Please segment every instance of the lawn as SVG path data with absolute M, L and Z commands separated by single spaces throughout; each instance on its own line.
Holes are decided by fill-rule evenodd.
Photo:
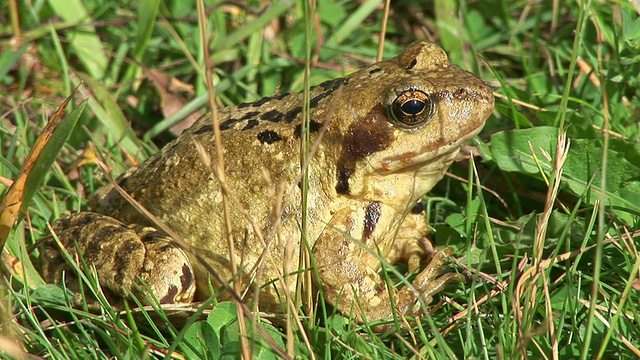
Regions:
M 0 235 L 4 268 L 0 290 L 0 358 L 106 359 L 119 358 L 287 358 L 343 359 L 363 358 L 569 359 L 640 358 L 640 279 L 640 17 L 640 4 L 626 1 L 393 1 L 386 13 L 384 1 L 258 1 L 236 2 L 195 1 L 9 0 L 0 4 L 0 169 L 3 195 Z M 397 323 L 384 331 L 335 312 L 317 297 L 275 323 L 270 313 L 251 316 L 231 302 L 218 303 L 212 299 L 176 309 L 129 302 L 124 309 L 116 311 L 88 270 L 79 293 L 45 282 L 41 276 L 42 239 L 49 235 L 48 225 L 61 217 L 87 208 L 87 195 L 165 146 L 214 102 L 221 108 L 289 92 L 298 92 L 398 54 L 417 38 L 436 42 L 445 49 L 451 62 L 483 78 L 496 94 L 495 110 L 480 133 L 440 183 L 423 199 L 435 247 L 452 247 L 455 255 L 444 271 L 462 273 L 468 280 L 448 286 L 429 306 L 428 314 L 403 326 Z M 210 69 L 216 94 L 208 91 L 207 76 Z M 44 126 L 51 120 L 60 121 L 56 131 Z M 28 156 L 31 150 L 41 150 L 38 161 Z M 49 141 L 36 140 L 42 132 L 50 135 Z M 203 50 L 203 32 L 207 37 L 208 52 Z

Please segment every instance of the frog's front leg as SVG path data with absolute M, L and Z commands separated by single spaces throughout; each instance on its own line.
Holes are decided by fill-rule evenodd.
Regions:
M 378 243 L 374 239 L 370 221 L 367 220 L 366 209 L 364 216 L 358 216 L 359 209 L 339 211 L 317 240 L 313 250 L 320 277 L 324 298 L 344 314 L 352 314 L 361 320 L 365 318 L 370 321 L 391 317 L 393 313 L 402 314 L 414 314 L 419 308 L 417 300 L 421 298 L 428 304 L 431 300 L 431 296 L 442 289 L 449 281 L 457 278 L 457 274 L 448 274 L 436 279 L 441 267 L 451 254 L 451 250 L 436 251 L 426 268 L 420 272 L 412 283 L 413 288 L 406 286 L 399 290 L 389 286 L 384 278 L 379 274 L 380 262 L 370 251 L 376 253 L 384 248 L 384 244 Z M 394 263 L 397 259 L 393 254 L 390 260 Z M 363 239 L 359 242 L 352 239 Z
M 434 255 L 435 251 L 433 245 L 428 237 L 429 231 L 427 219 L 421 206 L 417 211 L 412 210 L 404 219 L 395 237 L 392 249 L 387 258 L 389 264 L 404 263 L 408 265 L 408 273 L 415 273 L 422 267 L 430 262 Z
M 133 294 L 146 303 L 139 290 L 147 287 L 156 297 L 160 303 L 187 303 L 193 300 L 195 289 L 195 281 L 190 261 L 186 254 L 173 242 L 169 236 L 151 227 L 138 225 L 126 226 L 117 220 L 107 216 L 90 212 L 81 212 L 59 220 L 53 226 L 53 230 L 63 246 L 75 262 L 81 267 L 79 254 L 86 264 L 92 269 L 106 293 L 111 300 L 119 300 Z M 78 290 L 78 280 L 68 259 L 62 255 L 57 244 L 51 238 L 45 242 L 43 257 L 43 272 L 47 281 L 58 283 L 64 280 L 66 285 L 73 290 Z

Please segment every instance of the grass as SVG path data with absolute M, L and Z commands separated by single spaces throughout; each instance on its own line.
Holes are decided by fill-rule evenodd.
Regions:
M 438 246 L 453 246 L 457 258 L 449 271 L 465 272 L 471 280 L 448 289 L 430 314 L 408 332 L 378 334 L 339 315 L 302 322 L 305 331 L 249 322 L 243 331 L 233 303 L 191 308 L 206 319 L 181 328 L 166 322 L 172 315 L 164 310 L 115 312 L 90 275 L 83 284 L 95 303 L 79 297 L 74 305 L 68 290 L 44 283 L 38 274 L 40 253 L 34 244 L 48 233 L 46 223 L 86 207 L 84 198 L 107 181 L 99 163 L 114 176 L 144 159 L 174 137 L 170 129 L 182 115 L 175 112 L 185 107 L 199 109 L 208 102 L 204 58 L 195 2 L 171 1 L 9 1 L 0 6 L 0 115 L 0 172 L 5 188 L 14 180 L 45 123 L 81 79 L 84 83 L 65 111 L 86 107 L 51 169 L 37 175 L 34 196 L 11 229 L 2 259 L 11 276 L 2 277 L 0 357 L 26 358 L 30 355 L 52 358 L 127 358 L 195 356 L 213 358 L 239 356 L 240 333 L 249 337 L 254 357 L 274 358 L 274 347 L 302 358 L 618 358 L 637 358 L 640 354 L 638 255 L 640 220 L 640 112 L 640 11 L 628 2 L 461 2 L 441 0 L 425 7 L 408 2 L 393 2 L 386 21 L 380 1 L 354 2 L 322 1 L 315 12 L 307 17 L 302 2 L 276 1 L 269 7 L 261 2 L 206 4 L 217 103 L 222 106 L 257 100 L 264 96 L 304 89 L 305 61 L 311 58 L 309 84 L 338 77 L 375 60 L 380 39 L 379 30 L 385 22 L 384 56 L 391 57 L 416 38 L 430 38 L 445 47 L 452 61 L 486 79 L 497 95 L 495 112 L 474 144 L 479 156 L 452 166 L 451 173 L 428 195 L 427 214 Z M 313 38 L 309 55 L 306 36 Z

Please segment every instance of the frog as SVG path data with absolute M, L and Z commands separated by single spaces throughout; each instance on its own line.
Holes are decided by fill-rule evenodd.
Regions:
M 300 275 L 310 270 L 325 301 L 342 313 L 364 322 L 400 315 L 416 315 L 457 273 L 439 273 L 452 254 L 451 248 L 434 249 L 428 237 L 425 215 L 411 210 L 441 180 L 464 144 L 480 132 L 494 108 L 494 96 L 488 85 L 479 77 L 452 64 L 443 49 L 435 43 L 418 39 L 397 56 L 373 64 L 348 75 L 321 83 L 302 93 L 282 93 L 218 110 L 215 124 L 210 114 L 199 119 L 193 126 L 154 155 L 96 192 L 89 200 L 90 212 L 81 212 L 59 220 L 52 227 L 59 240 L 46 249 L 45 274 L 49 281 L 59 282 L 70 267 L 60 251 L 61 247 L 90 264 L 103 287 L 117 296 L 128 296 L 144 289 L 153 293 L 161 304 L 186 303 L 216 295 L 219 301 L 232 298 L 224 282 L 239 282 L 238 295 L 246 302 L 256 301 L 259 310 L 278 313 L 286 312 L 286 301 L 295 294 Z M 416 278 L 400 287 L 389 286 L 382 266 L 404 264 Z M 192 251 L 185 251 L 123 195 L 119 188 L 182 238 Z M 215 139 L 215 125 L 219 128 L 224 166 L 224 183 L 212 165 L 218 158 Z M 299 266 L 303 252 L 308 250 L 309 266 Z M 227 194 L 226 212 L 222 192 Z M 308 101 L 308 118 L 303 110 Z M 300 147 L 304 137 L 307 147 Z

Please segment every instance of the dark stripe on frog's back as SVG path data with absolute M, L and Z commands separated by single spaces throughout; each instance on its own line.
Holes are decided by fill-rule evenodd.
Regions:
M 291 102 L 284 108 L 279 108 L 283 101 L 290 96 L 294 97 L 299 95 L 285 93 L 264 98 L 252 103 L 246 103 L 240 104 L 234 108 L 225 109 L 226 118 L 221 118 L 220 127 L 222 131 L 234 129 L 238 131 L 245 131 L 257 129 L 257 139 L 262 143 L 271 144 L 284 138 L 284 134 L 278 133 L 278 127 L 270 128 L 270 124 L 277 124 L 281 123 L 294 124 L 293 133 L 297 139 L 301 134 L 301 120 L 302 106 L 299 101 Z M 324 82 L 310 89 L 311 96 L 310 103 L 311 109 L 317 107 L 322 101 L 348 82 L 350 78 L 346 77 Z M 202 135 L 213 131 L 213 125 L 206 121 L 192 131 L 195 135 Z M 309 126 L 310 133 L 314 133 L 320 130 L 325 119 L 312 119 Z M 271 109 L 263 111 L 255 110 L 262 107 Z
M 247 140 L 257 139 L 261 144 L 274 145 L 300 137 L 302 131 L 300 117 L 302 109 L 299 101 L 289 102 L 286 106 L 281 106 L 283 100 L 290 96 L 297 96 L 299 95 L 286 93 L 264 98 L 254 103 L 241 104 L 235 107 L 226 108 L 219 110 L 220 128 L 226 137 L 226 141 L 236 142 L 239 136 L 248 136 L 252 138 Z M 209 116 L 205 115 L 190 129 L 185 132 L 180 138 L 166 146 L 161 152 L 165 154 L 161 158 L 158 153 L 141 166 L 147 168 L 165 168 L 167 164 L 161 164 L 158 162 L 169 159 L 166 154 L 179 152 L 181 158 L 194 156 L 192 140 L 196 140 L 204 144 L 212 145 L 213 138 L 210 134 L 214 131 Z M 341 87 L 349 83 L 349 77 L 327 81 L 311 88 L 311 105 L 315 107 Z M 309 125 L 310 134 L 320 130 L 325 119 L 321 118 L 313 118 Z M 129 188 L 127 182 L 138 178 L 135 175 L 133 179 L 127 177 L 119 179 L 119 184 L 124 188 Z M 264 111 L 257 111 L 260 106 L 269 109 Z M 141 188 L 140 184 L 136 184 L 134 188 Z M 230 133 L 226 130 L 236 130 Z M 184 142 L 189 142 L 186 148 Z M 269 106 L 264 105 L 273 101 Z

